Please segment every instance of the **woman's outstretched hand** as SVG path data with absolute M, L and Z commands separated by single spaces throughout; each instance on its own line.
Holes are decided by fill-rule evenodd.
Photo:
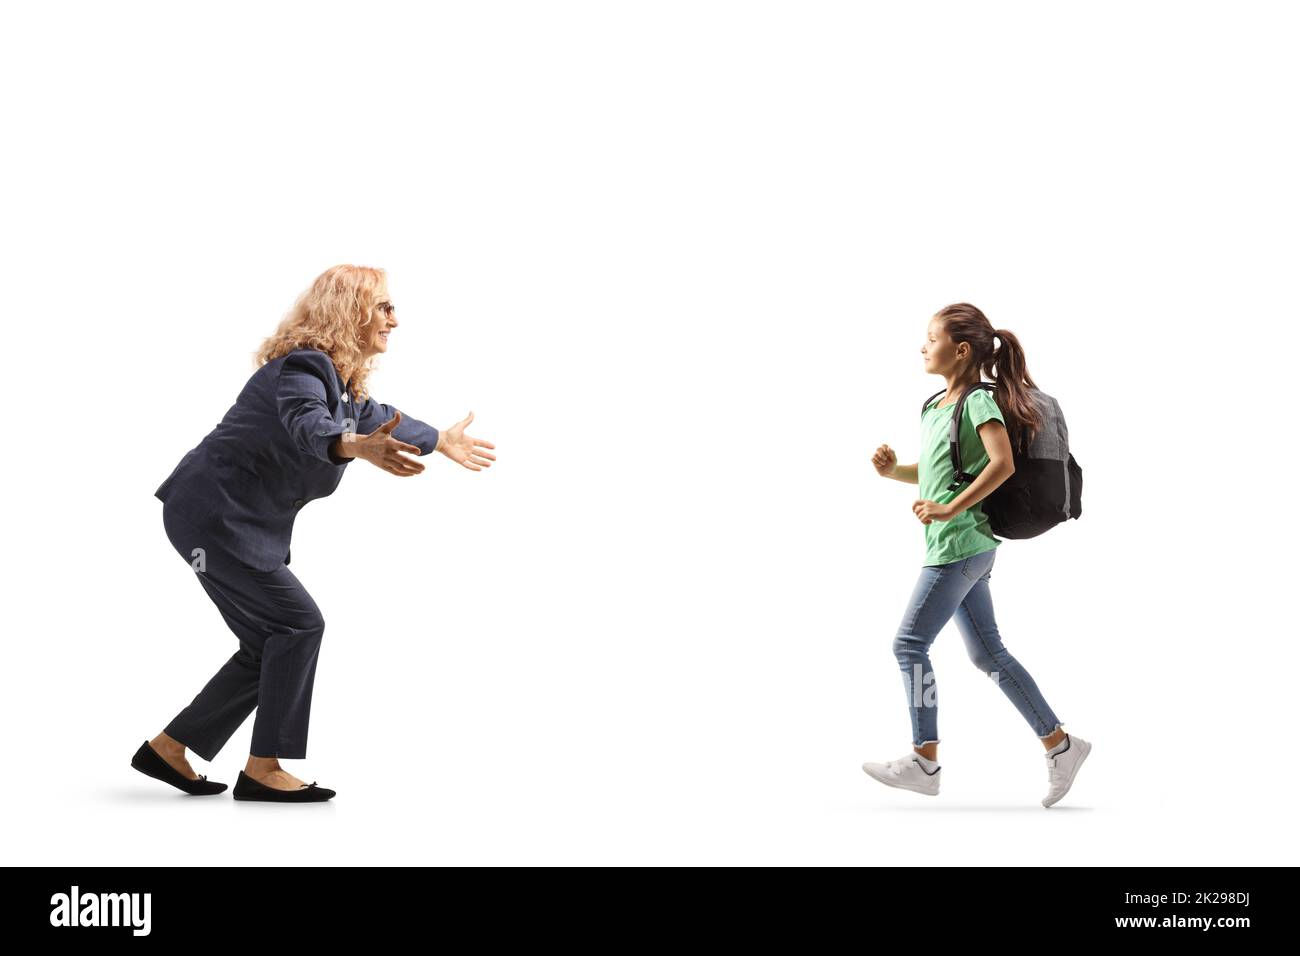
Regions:
M 420 448 L 392 437 L 391 433 L 401 421 L 401 412 L 395 410 L 394 417 L 381 425 L 368 435 L 346 434 L 340 437 L 339 454 L 344 457 L 362 458 L 390 473 L 401 476 L 408 476 L 421 473 L 425 467 L 423 463 L 407 457 L 403 452 L 420 455 Z
M 495 449 L 492 443 L 466 435 L 463 430 L 474 418 L 472 410 L 466 418 L 445 430 L 440 432 L 438 442 L 435 449 L 454 461 L 472 470 L 481 470 L 485 467 L 489 467 L 496 457 L 489 452 L 479 449 Z

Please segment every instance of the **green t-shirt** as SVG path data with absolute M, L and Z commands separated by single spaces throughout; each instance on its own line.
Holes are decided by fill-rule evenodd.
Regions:
M 954 406 L 936 407 L 946 396 L 939 396 L 927 407 L 922 417 L 922 451 L 918 465 L 919 498 L 946 504 L 970 487 L 970 482 L 965 483 L 956 491 L 946 490 L 954 477 L 949 444 L 949 432 Z M 949 521 L 934 520 L 924 527 L 926 541 L 925 566 L 945 564 L 994 549 L 1001 542 L 992 533 L 980 501 Z M 981 388 L 973 391 L 965 401 L 959 435 L 962 468 L 969 474 L 978 475 L 988 463 L 989 459 L 976 428 L 993 418 L 1005 424 L 1005 419 L 991 392 Z

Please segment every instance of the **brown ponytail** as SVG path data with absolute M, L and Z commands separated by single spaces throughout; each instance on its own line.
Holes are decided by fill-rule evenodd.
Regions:
M 994 397 L 1006 420 L 1010 440 L 1013 448 L 1026 449 L 1043 424 L 1043 416 L 1027 390 L 1038 388 L 1028 373 L 1024 351 L 1015 335 L 1006 330 L 996 330 L 979 308 L 967 303 L 957 303 L 944 307 L 934 316 L 942 321 L 948 337 L 956 343 L 965 342 L 971 346 L 972 356 L 968 371 L 976 370 L 992 379 L 996 387 Z M 970 382 L 979 380 L 979 376 L 972 374 Z

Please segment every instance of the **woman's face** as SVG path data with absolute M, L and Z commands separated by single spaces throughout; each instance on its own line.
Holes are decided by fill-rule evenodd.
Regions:
M 924 368 L 927 373 L 948 375 L 957 370 L 967 361 L 970 355 L 970 347 L 968 343 L 954 343 L 947 335 L 943 320 L 934 317 L 929 324 L 926 335 L 926 341 L 922 348 Z
M 393 304 L 387 298 L 388 294 L 386 289 L 381 289 L 379 301 L 372 316 L 370 328 L 371 336 L 368 345 L 367 356 L 386 352 L 389 332 L 398 325 Z

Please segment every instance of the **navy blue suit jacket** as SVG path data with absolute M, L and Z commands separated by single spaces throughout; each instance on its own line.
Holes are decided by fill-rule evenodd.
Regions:
M 189 451 L 154 494 L 212 537 L 212 541 L 255 569 L 269 571 L 289 562 L 292 527 L 298 512 L 307 502 L 333 494 L 350 460 L 335 456 L 331 446 L 347 430 L 366 435 L 394 416 L 395 407 L 369 399 L 359 404 L 351 396 L 327 352 L 303 347 L 269 362 L 254 372 L 221 422 L 197 446 Z M 438 429 L 405 414 L 392 436 L 420 448 L 420 455 L 430 454 L 438 443 Z

